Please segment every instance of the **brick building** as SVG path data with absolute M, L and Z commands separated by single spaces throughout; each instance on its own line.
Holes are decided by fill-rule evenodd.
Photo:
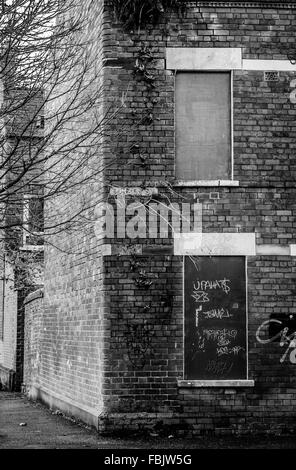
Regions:
M 40 235 L 43 216 L 40 212 L 42 201 L 42 186 L 35 177 L 33 184 L 29 184 L 33 174 L 27 170 L 22 178 L 18 179 L 20 173 L 19 162 L 24 162 L 30 158 L 33 152 L 32 148 L 36 147 L 42 138 L 43 124 L 40 125 L 42 102 L 42 94 L 38 91 L 30 90 L 16 87 L 12 80 L 7 79 L 10 73 L 6 72 L 0 81 L 1 85 L 0 151 L 1 159 L 0 166 L 1 172 L 0 233 L 0 389 L 20 391 L 23 380 L 24 314 L 23 301 L 29 292 L 42 284 L 43 262 L 43 242 Z
M 296 391 L 294 341 L 296 305 L 295 300 L 295 155 L 296 141 L 295 56 L 296 1 L 183 1 L 181 11 L 166 7 L 156 22 L 143 25 L 129 23 L 126 28 L 116 14 L 115 2 L 85 2 L 83 8 L 89 19 L 87 33 L 93 42 L 93 60 L 99 67 L 98 82 L 104 85 L 103 107 L 113 106 L 124 95 L 123 104 L 106 125 L 96 165 L 105 162 L 102 179 L 84 188 L 84 198 L 108 201 L 107 229 L 103 227 L 104 215 L 99 206 L 92 228 L 74 235 L 62 234 L 46 251 L 44 308 L 27 310 L 38 325 L 38 347 L 34 344 L 31 360 L 35 367 L 33 376 L 28 369 L 26 381 L 29 395 L 92 423 L 104 432 L 126 429 L 165 428 L 200 434 L 209 432 L 286 431 L 295 429 L 295 409 Z M 182 212 L 182 230 L 177 229 L 172 215 L 161 215 L 169 207 Z M 71 211 L 74 201 L 68 200 L 66 209 Z M 58 241 L 63 251 L 53 248 Z

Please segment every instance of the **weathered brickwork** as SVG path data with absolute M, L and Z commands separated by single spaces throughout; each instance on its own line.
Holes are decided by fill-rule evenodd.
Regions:
M 13 390 L 15 386 L 16 359 L 17 329 L 17 295 L 14 289 L 14 278 L 13 268 L 7 261 L 5 264 L 5 276 L 4 289 L 2 286 L 2 302 L 1 315 L 3 315 L 3 309 L 5 313 L 3 317 L 3 335 L 0 340 L 0 387 L 4 389 Z
M 197 433 L 210 432 L 242 432 L 293 427 L 294 415 L 290 407 L 295 398 L 294 365 L 280 360 L 284 352 L 277 342 L 265 346 L 256 341 L 256 331 L 262 322 L 269 319 L 271 313 L 295 314 L 294 284 L 295 280 L 295 259 L 288 257 L 271 256 L 248 258 L 249 345 L 249 377 L 255 380 L 255 387 L 250 389 L 178 389 L 175 380 L 183 375 L 182 260 L 171 256 L 142 259 L 143 267 L 152 283 L 148 291 L 135 286 L 136 274 L 130 269 L 128 259 L 122 255 L 120 264 L 117 258 L 106 258 L 106 282 L 109 287 L 110 323 L 110 369 L 106 373 L 106 391 L 110 390 L 109 410 L 114 413 L 101 422 L 101 428 L 124 428 L 128 423 L 134 428 L 152 426 L 160 422 Z M 113 24 L 108 53 L 116 56 L 122 69 L 111 69 L 110 90 L 121 92 L 130 85 L 125 113 L 114 128 L 113 137 L 118 139 L 113 147 L 123 146 L 120 156 L 124 164 L 109 174 L 111 183 L 126 186 L 157 185 L 161 194 L 169 196 L 170 202 L 179 200 L 167 191 L 167 181 L 174 177 L 175 148 L 174 139 L 174 73 L 164 69 L 165 47 L 242 47 L 244 59 L 286 59 L 291 47 L 295 26 L 295 10 L 286 9 L 227 7 L 220 8 L 202 5 L 199 7 L 189 6 L 183 20 L 173 14 L 167 23 L 161 24 L 158 28 L 132 35 L 124 34 L 120 26 Z M 279 72 L 279 82 L 265 82 L 263 71 L 233 71 L 234 176 L 240 183 L 239 188 L 173 188 L 187 198 L 203 203 L 203 232 L 256 232 L 256 244 L 272 244 L 285 246 L 295 242 L 295 197 L 293 193 L 295 138 L 295 107 L 289 99 L 292 72 Z M 155 77 L 152 90 L 144 81 L 133 76 L 133 68 L 143 45 L 150 50 L 153 60 L 148 65 L 149 70 Z M 146 112 L 151 112 L 152 120 L 132 129 Z M 125 137 L 118 136 L 117 129 L 121 127 L 121 121 L 125 126 Z M 133 143 L 139 146 L 138 154 L 127 151 Z M 147 165 L 143 167 L 139 158 L 142 153 L 147 155 Z M 168 307 L 161 306 L 167 295 L 170 299 Z M 137 243 L 148 243 L 140 239 Z
M 169 429 L 180 426 L 181 430 L 194 433 L 221 432 L 277 431 L 281 430 L 289 432 L 294 428 L 295 415 L 292 410 L 295 397 L 295 369 L 287 358 L 281 363 L 287 346 L 281 347 L 279 343 L 259 344 L 256 339 L 256 331 L 263 322 L 269 319 L 271 313 L 295 314 L 294 282 L 295 274 L 295 262 L 289 257 L 251 257 L 248 262 L 249 324 L 248 346 L 249 350 L 249 377 L 255 380 L 255 387 L 250 389 L 177 389 L 175 380 L 183 376 L 182 258 L 160 255 L 157 260 L 138 257 L 139 261 L 145 269 L 153 283 L 149 291 L 136 287 L 137 274 L 129 270 L 130 258 L 122 256 L 120 266 L 115 257 L 106 263 L 109 274 L 106 279 L 110 292 L 110 338 L 111 368 L 106 374 L 106 392 L 111 391 L 108 405 L 111 415 L 101 422 L 101 427 L 124 429 L 128 422 L 134 430 L 157 426 Z
M 21 227 L 24 215 L 24 196 L 29 194 L 41 195 L 43 190 L 37 175 L 39 171 L 35 168 L 34 172 L 28 172 L 20 181 L 13 183 L 3 200 L 5 207 L 1 214 L 1 223 L 5 227 L 1 235 L 1 284 L 3 280 L 1 291 L 1 317 L 3 314 L 4 331 L 0 338 L 0 364 L 1 376 L 0 383 L 3 387 L 20 391 L 23 379 L 24 320 L 23 300 L 29 292 L 41 282 L 32 276 L 30 280 L 25 273 L 23 260 L 33 258 L 32 251 L 19 251 L 23 244 L 23 231 Z M 18 89 L 13 82 L 8 80 L 2 85 L 4 93 L 3 100 L 3 106 L 5 141 L 4 148 L 14 149 L 14 153 L 8 161 L 9 167 L 3 177 L 7 183 L 13 181 L 15 177 L 14 163 L 20 160 L 28 159 L 31 151 L 36 148 L 44 130 L 35 126 L 40 111 L 42 115 L 42 93 L 37 91 L 31 95 L 25 88 Z M 37 270 L 43 271 L 42 261 L 43 252 L 38 250 L 35 261 Z
M 292 315 L 296 314 L 295 291 L 296 257 L 286 256 L 259 255 L 248 258 L 248 360 L 249 378 L 255 380 L 254 388 L 179 388 L 176 381 L 183 378 L 183 258 L 173 255 L 172 238 L 108 239 L 114 254 L 102 257 L 99 250 L 87 254 L 86 245 L 95 251 L 97 240 L 90 230 L 85 238 L 80 234 L 71 238 L 64 234 L 59 237 L 59 247 L 75 249 L 75 255 L 68 255 L 51 248 L 46 252 L 45 307 L 40 339 L 42 354 L 38 387 L 65 401 L 97 413 L 99 431 L 104 432 L 131 429 L 163 428 L 192 434 L 266 431 L 289 432 L 295 428 L 295 366 L 286 359 L 281 362 L 285 349 L 277 342 L 261 345 L 256 339 L 257 328 L 274 313 Z M 239 181 L 239 187 L 179 187 L 175 182 L 174 73 L 165 69 L 165 48 L 240 47 L 244 59 L 286 60 L 294 46 L 296 22 L 296 5 L 257 5 L 247 7 L 225 3 L 222 7 L 206 2 L 188 2 L 183 18 L 172 12 L 157 25 L 127 33 L 114 18 L 111 7 L 105 6 L 97 34 L 101 57 L 105 59 L 104 88 L 106 106 L 123 96 L 124 105 L 106 129 L 104 143 L 104 156 L 107 162 L 116 157 L 116 161 L 105 170 L 107 195 L 112 187 L 157 187 L 159 201 L 181 202 L 185 199 L 202 203 L 204 232 L 250 232 L 256 234 L 256 244 L 286 247 L 295 242 L 295 197 L 294 190 L 295 168 L 296 106 L 289 100 L 294 72 L 279 72 L 279 82 L 265 82 L 263 71 L 233 71 L 233 117 L 234 179 Z M 149 55 L 146 80 L 137 68 L 145 53 Z M 85 191 L 91 197 L 91 188 Z
M 78 414 L 82 419 L 96 425 L 99 413 L 103 410 L 102 393 L 102 379 L 104 372 L 104 335 L 105 323 L 103 269 L 103 259 L 101 255 L 101 249 L 94 232 L 94 223 L 89 227 L 87 223 L 70 231 L 56 228 L 51 235 L 45 248 L 45 274 L 44 311 L 39 321 L 40 331 L 38 337 L 40 354 L 36 358 L 36 367 L 38 371 L 38 379 L 34 377 L 30 380 L 30 372 L 26 375 L 25 388 L 29 381 L 28 394 L 34 398 L 43 398 L 50 406 L 60 408 L 71 414 Z M 67 194 L 45 204 L 45 224 L 53 226 L 58 222 L 57 213 L 69 221 L 80 205 L 90 206 L 89 214 L 84 212 L 82 219 L 92 218 L 95 205 L 93 198 L 97 201 L 104 198 L 99 168 L 103 163 L 103 154 L 100 148 L 92 160 L 88 159 L 88 169 L 95 168 L 96 176 L 93 181 L 89 179 L 83 188 L 79 187 L 76 194 L 68 190 Z M 83 12 L 78 11 L 78 15 L 86 14 L 89 19 L 89 24 L 85 34 L 90 46 L 89 54 L 96 70 L 93 86 L 101 89 L 103 80 L 102 64 L 103 60 L 102 53 L 103 43 L 90 39 L 103 36 L 103 19 L 101 2 L 84 2 Z M 49 104 L 59 109 L 64 105 L 62 89 L 60 102 Z M 82 167 L 79 176 L 82 180 L 87 169 Z M 95 10 L 89 13 L 90 3 Z M 93 120 L 95 115 L 90 109 L 90 115 Z M 96 118 L 104 111 L 99 109 Z

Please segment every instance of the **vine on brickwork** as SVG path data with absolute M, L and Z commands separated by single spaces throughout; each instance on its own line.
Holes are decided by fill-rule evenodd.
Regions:
M 139 273 L 138 277 L 135 279 L 135 283 L 137 287 L 144 289 L 148 289 L 147 290 L 152 286 L 153 282 L 154 281 L 149 278 L 149 274 L 147 274 L 145 270 L 141 270 Z
M 174 291 L 170 289 L 165 289 L 163 293 L 160 297 L 160 302 L 157 308 L 157 322 L 153 321 L 150 313 L 152 305 L 150 303 L 146 303 L 139 307 L 138 313 L 133 320 L 127 319 L 124 335 L 127 351 L 127 356 L 130 363 L 137 369 L 143 369 L 146 364 L 150 354 L 153 339 L 156 334 L 155 328 L 156 324 L 160 326 L 160 331 L 164 331 L 169 322 L 173 310 L 174 300 Z M 140 258 L 133 254 L 130 259 L 130 272 L 135 273 L 138 277 L 134 278 L 137 287 L 147 289 L 152 285 L 151 280 L 151 273 L 147 273 L 143 270 L 143 266 L 147 266 L 148 262 L 147 258 Z M 124 319 L 122 311 L 117 312 L 122 323 Z M 158 274 L 154 274 L 154 278 L 158 278 Z M 140 284 L 137 283 L 140 278 Z M 163 317 L 161 314 L 163 311 Z
M 143 44 L 138 53 L 134 67 L 133 73 L 135 78 L 144 82 L 146 86 L 147 92 L 147 96 L 148 100 L 146 104 L 146 110 L 140 122 L 140 125 L 146 125 L 148 126 L 152 124 L 154 119 L 153 112 L 154 106 L 158 103 L 158 99 L 154 96 L 153 92 L 155 88 L 155 76 L 153 72 L 147 67 L 152 63 L 154 59 L 150 48 L 149 48 Z M 143 157 L 142 153 L 139 157 Z M 141 159 L 142 164 L 144 159 Z M 144 165 L 144 167 L 146 163 L 146 159 Z
M 129 323 L 127 326 L 127 332 L 126 339 L 128 359 L 134 367 L 141 369 L 144 367 L 147 361 L 147 355 L 152 343 L 152 339 L 155 333 L 154 330 L 153 325 L 149 325 L 145 319 L 141 322 L 133 323 Z
M 183 13 L 184 9 L 184 2 L 181 0 L 111 0 L 111 6 L 113 7 L 116 18 L 123 24 L 124 28 L 128 30 L 139 29 L 147 24 L 157 24 L 162 15 L 166 13 L 169 9 L 175 10 L 179 13 Z
M 135 272 L 141 264 L 140 262 L 135 255 L 133 255 L 131 256 L 130 265 L 130 270 L 131 272 Z
M 142 261 L 137 260 L 136 256 L 132 256 L 130 263 L 130 271 L 135 272 L 136 272 L 136 276 L 134 280 L 136 286 L 142 289 L 147 289 L 147 290 L 152 286 L 153 282 L 152 278 L 151 280 L 152 275 L 148 273 L 147 273 L 145 269 L 143 269 L 143 265 L 147 265 L 147 261 Z M 154 275 L 155 278 L 158 275 Z
M 152 125 L 155 118 L 154 115 L 154 106 L 158 103 L 158 99 L 156 96 L 155 75 L 151 69 L 151 64 L 154 60 L 152 52 L 150 48 L 142 44 L 142 45 L 138 52 L 134 67 L 133 74 L 135 79 L 144 83 L 147 91 L 147 97 L 146 108 L 142 117 L 138 125 L 143 125 L 148 126 Z M 131 147 L 130 152 L 138 157 L 139 163 L 143 168 L 147 168 L 149 164 L 149 155 L 141 150 L 139 145 L 136 144 Z

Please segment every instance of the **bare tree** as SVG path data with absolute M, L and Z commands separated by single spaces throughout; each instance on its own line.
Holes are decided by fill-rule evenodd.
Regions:
M 98 161 L 106 127 L 113 117 L 124 105 L 125 96 L 106 107 L 103 102 L 102 60 L 95 60 L 94 44 L 88 34 L 88 18 L 82 12 L 79 0 L 2 0 L 0 6 L 0 211 L 0 265 L 3 255 L 22 271 L 25 266 L 33 265 L 40 257 L 40 250 L 30 250 L 25 254 L 19 249 L 25 239 L 27 246 L 37 246 L 43 243 L 43 236 L 81 228 L 81 224 L 89 224 L 89 211 L 97 204 L 100 194 L 91 202 L 83 197 L 83 187 L 101 180 L 105 161 Z M 43 225 L 43 204 L 53 205 L 55 210 L 50 210 Z M 64 209 L 70 199 L 76 198 L 71 211 Z M 80 190 L 81 194 L 78 204 L 77 194 Z
M 24 238 L 28 246 L 41 244 L 44 233 L 47 237 L 47 243 L 55 243 L 56 239 L 50 236 L 58 234 L 63 235 L 93 224 L 90 214 L 104 196 L 105 170 L 117 163 L 119 152 L 109 152 L 107 160 L 104 156 L 105 134 L 112 138 L 108 133 L 114 118 L 126 105 L 129 89 L 121 96 L 115 96 L 113 101 L 108 98 L 108 106 L 104 100 L 103 60 L 96 48 L 96 37 L 88 34 L 90 18 L 84 14 L 79 0 L 5 0 L 0 5 L 1 22 L 0 27 L 1 44 L 0 55 L 1 103 L 0 118 L 0 239 L 5 241 L 5 251 L 9 253 L 9 259 L 19 265 L 28 264 L 28 255 L 25 260 L 19 248 Z M 139 0 L 118 2 L 111 0 L 115 14 L 126 27 L 141 26 L 145 18 L 153 22 L 167 8 L 180 7 L 181 2 L 174 0 L 159 1 L 153 0 Z M 116 128 L 114 142 L 119 142 L 127 130 L 123 124 L 120 129 Z M 150 110 L 147 114 L 140 116 L 134 127 L 150 121 Z M 127 141 L 124 151 L 128 153 L 135 143 L 132 137 Z M 144 67 L 144 78 L 149 88 L 152 78 Z M 41 221 L 43 204 L 48 208 L 44 226 Z M 93 185 L 94 189 L 92 200 L 83 193 Z M 133 165 L 135 158 L 131 151 L 131 157 L 124 163 Z M 33 261 L 39 256 L 37 250 L 29 255 Z M 129 137 L 134 133 L 129 124 Z M 142 53 L 147 58 L 147 50 Z
M 1 94 L 0 125 L 0 230 L 16 229 L 21 227 L 29 232 L 30 228 L 24 217 L 23 198 L 34 193 L 39 198 L 48 201 L 54 198 L 56 207 L 58 196 L 64 197 L 91 180 L 98 180 L 103 171 L 103 164 L 93 164 L 94 156 L 99 154 L 105 126 L 124 104 L 124 97 L 107 108 L 103 106 L 101 71 L 102 61 L 94 61 L 93 44 L 87 36 L 87 18 L 77 12 L 76 0 L 64 2 L 60 0 L 8 0 L 1 3 L 1 17 L 0 34 L 1 38 L 0 61 Z M 46 228 L 47 232 L 59 231 L 81 222 L 83 215 L 88 208 L 81 202 L 72 216 L 51 220 L 47 217 Z

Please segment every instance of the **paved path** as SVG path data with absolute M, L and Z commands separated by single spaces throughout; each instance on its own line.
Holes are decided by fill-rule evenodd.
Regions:
M 0 392 L 0 448 L 44 449 L 69 448 L 98 448 L 96 433 L 77 425 L 72 422 L 52 413 L 44 407 L 39 404 L 33 404 L 19 394 L 13 394 L 4 392 Z M 25 422 L 25 427 L 20 424 Z
M 14 393 L 0 392 L 0 449 L 122 449 L 208 449 L 233 448 L 240 449 L 244 448 L 251 449 L 257 448 L 261 449 L 290 448 L 296 449 L 296 436 L 285 437 L 281 436 L 274 438 L 270 436 L 230 438 L 205 438 L 186 439 L 155 437 L 126 439 L 101 437 L 97 435 L 96 431 L 80 425 L 52 412 L 39 403 L 33 403 L 20 394 Z

